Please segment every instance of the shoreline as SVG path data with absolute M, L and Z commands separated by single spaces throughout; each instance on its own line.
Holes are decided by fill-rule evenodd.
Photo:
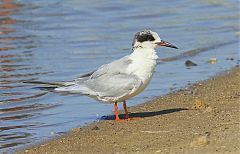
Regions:
M 75 128 L 65 135 L 49 141 L 43 142 L 39 145 L 29 147 L 16 153 L 240 153 L 240 124 L 239 119 L 240 115 L 239 111 L 240 107 L 240 67 L 234 67 L 234 68 L 221 74 L 204 81 L 199 82 L 177 91 L 173 92 L 150 101 L 133 107 L 128 108 L 131 116 L 140 118 L 137 120 L 127 121 L 123 123 L 116 123 L 113 116 L 108 116 L 101 120 L 79 128 Z M 121 110 L 120 117 L 121 119 L 124 115 Z

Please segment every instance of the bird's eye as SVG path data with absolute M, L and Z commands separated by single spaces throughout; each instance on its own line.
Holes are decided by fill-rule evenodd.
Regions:
M 155 40 L 153 36 L 152 35 L 148 35 L 148 39 L 146 40 L 153 41 Z

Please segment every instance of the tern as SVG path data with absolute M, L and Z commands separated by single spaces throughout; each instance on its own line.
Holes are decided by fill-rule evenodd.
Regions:
M 55 92 L 86 95 L 100 101 L 107 103 L 114 103 L 115 120 L 118 122 L 123 121 L 124 119 L 120 119 L 118 113 L 118 102 L 123 102 L 123 106 L 125 113 L 125 119 L 131 119 L 129 116 L 127 109 L 126 101 L 142 92 L 146 88 L 150 81 L 152 77 L 157 64 L 158 57 L 156 52 L 156 48 L 163 46 L 178 49 L 177 47 L 166 41 L 161 40 L 161 39 L 157 33 L 150 30 L 143 30 L 135 34 L 132 44 L 132 53 L 119 59 L 107 64 L 100 66 L 97 70 L 87 74 L 85 74 L 72 81 L 68 82 L 59 82 L 51 83 L 34 81 L 30 83 L 39 83 L 51 85 L 50 87 L 42 87 L 42 89 L 47 89 L 51 88 Z

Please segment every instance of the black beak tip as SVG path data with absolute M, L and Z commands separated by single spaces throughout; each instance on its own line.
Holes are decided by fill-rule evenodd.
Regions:
M 161 42 L 157 43 L 159 46 L 163 46 L 177 49 L 179 48 L 174 45 L 166 41 L 164 41 L 162 40 Z
M 179 48 L 175 46 L 172 48 L 178 49 L 179 49 Z
M 175 48 L 176 49 L 180 49 L 176 46 L 171 44 L 167 47 Z
M 165 47 L 175 48 L 173 49 L 180 49 L 174 45 L 171 44 Z

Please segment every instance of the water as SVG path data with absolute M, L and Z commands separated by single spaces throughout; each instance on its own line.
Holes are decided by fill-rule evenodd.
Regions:
M 0 0 L 0 152 L 10 153 L 16 150 L 62 134 L 70 129 L 98 119 L 102 116 L 112 114 L 113 105 L 103 104 L 84 96 L 63 96 L 34 89 L 34 85 L 22 83 L 22 81 L 38 80 L 43 81 L 61 81 L 73 79 L 82 73 L 92 71 L 100 65 L 121 57 L 131 52 L 131 44 L 134 33 L 145 28 L 150 28 L 159 33 L 162 39 L 177 45 L 180 49 L 176 50 L 164 48 L 159 49 L 159 63 L 151 83 L 145 92 L 128 101 L 128 106 L 136 105 L 158 96 L 180 88 L 197 81 L 206 79 L 218 73 L 233 67 L 239 62 L 239 9 L 237 0 L 201 0 L 197 1 L 189 0 L 172 0 L 170 4 L 168 0 L 154 1 L 113 1 L 109 2 L 103 1 L 86 1 L 70 0 L 66 1 L 56 0 L 46 1 L 18 0 L 14 1 L 8 0 Z M 195 62 L 199 65 L 190 69 L 185 67 L 184 62 L 189 59 Z M 210 58 L 217 58 L 217 64 L 206 63 Z

